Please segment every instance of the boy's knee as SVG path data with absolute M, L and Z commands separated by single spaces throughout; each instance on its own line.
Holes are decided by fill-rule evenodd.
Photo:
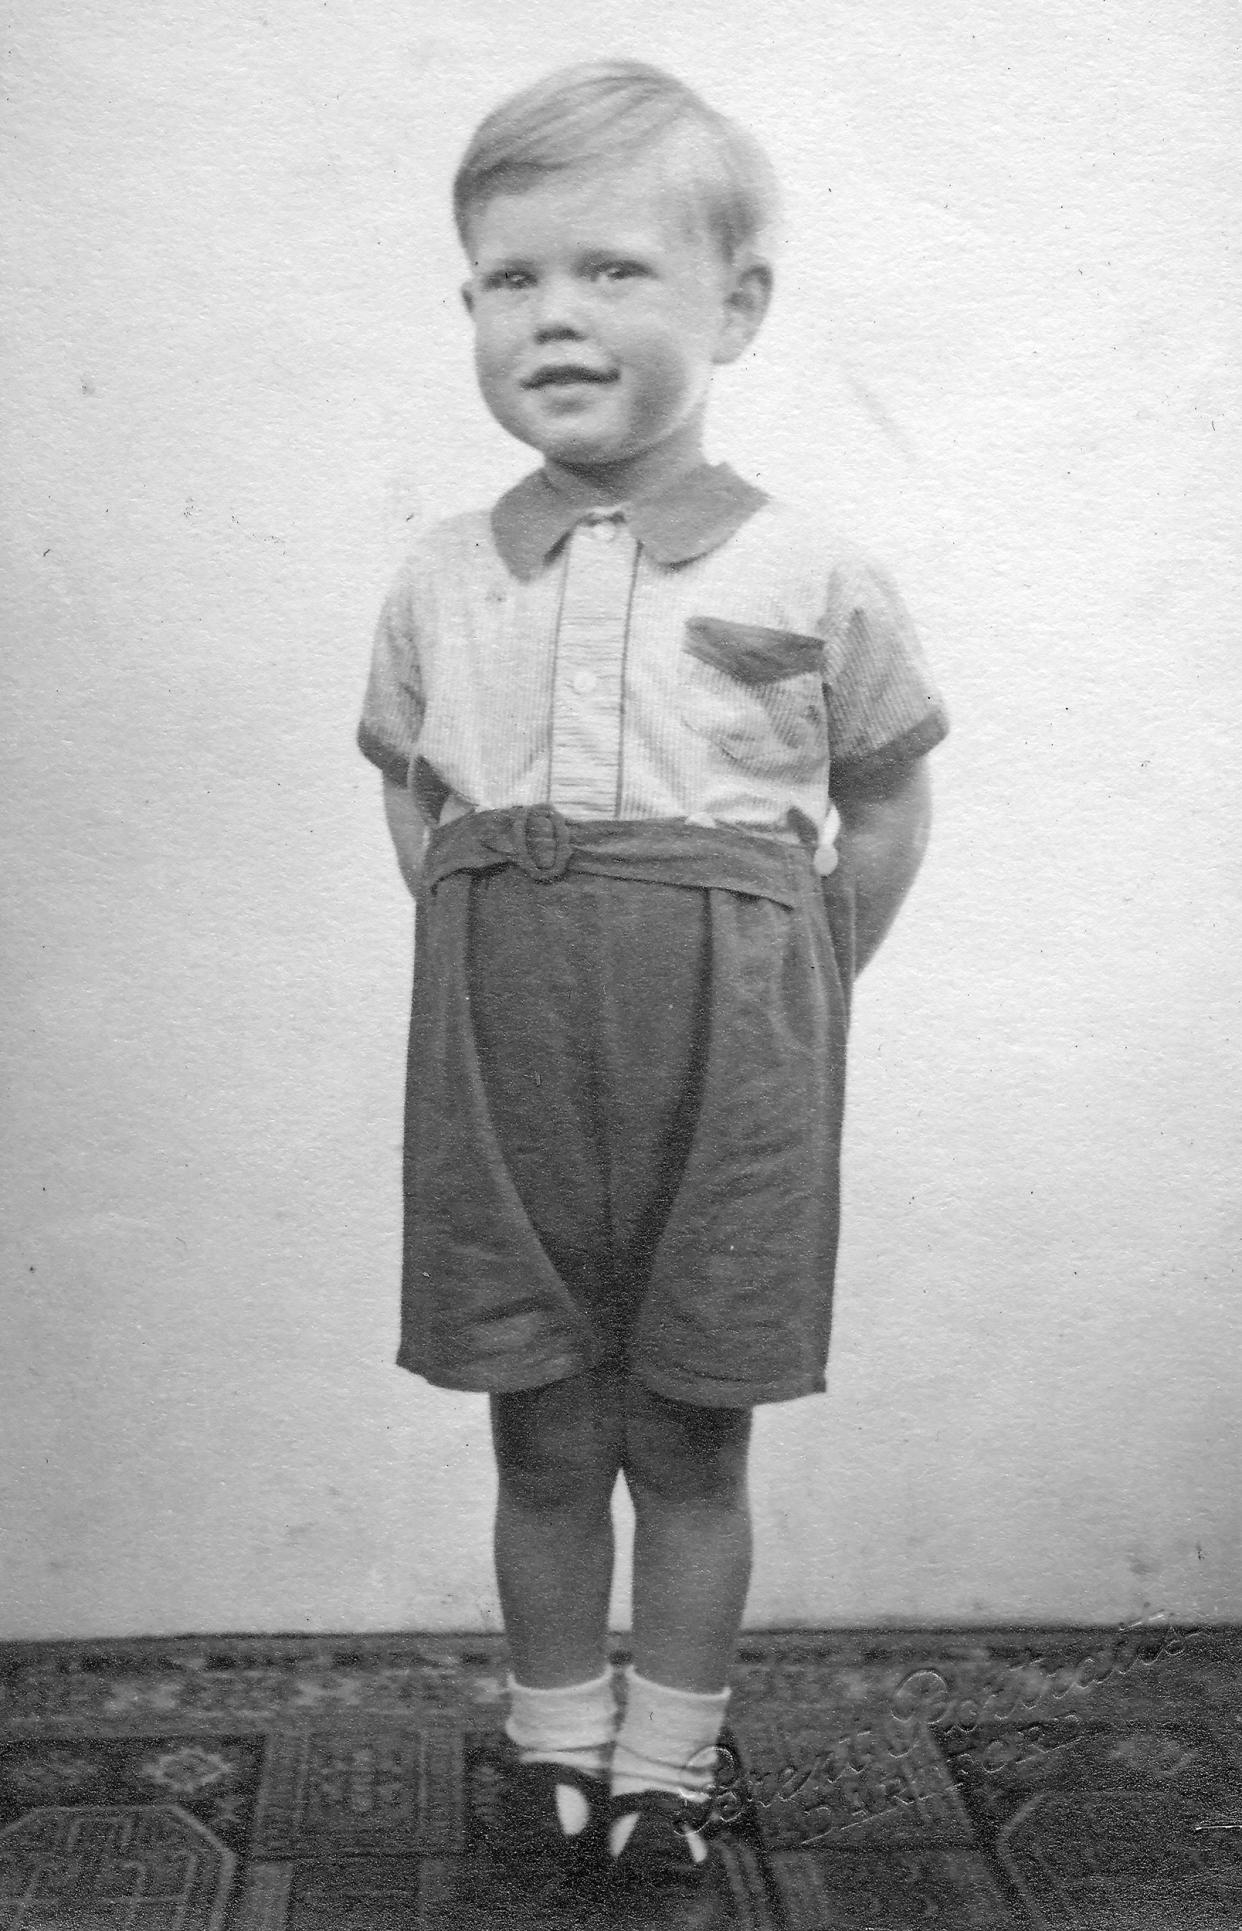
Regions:
M 557 1509 L 607 1506 L 621 1462 L 622 1425 L 618 1399 L 610 1396 L 607 1381 L 597 1377 L 580 1377 L 539 1389 L 491 1398 L 492 1437 L 500 1484 L 506 1496 L 531 1509 Z
M 636 1503 L 641 1497 L 674 1503 L 732 1503 L 744 1497 L 752 1416 L 749 1409 L 713 1408 L 669 1400 L 632 1381 L 627 1394 L 623 1470 Z

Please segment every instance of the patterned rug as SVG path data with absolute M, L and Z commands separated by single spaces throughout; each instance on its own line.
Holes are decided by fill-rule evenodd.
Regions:
M 1151 1625 L 1119 1631 L 747 1635 L 734 1678 L 733 1737 L 717 1801 L 732 1922 L 742 1931 L 1000 1931 L 1004 1927 L 1092 1931 L 1239 1931 L 1242 1926 L 1242 1629 L 1176 1630 Z M 483 1847 L 483 1826 L 498 1793 L 504 1659 L 501 1643 L 481 1638 L 414 1637 L 39 1644 L 0 1646 L 0 1931 L 527 1931 L 566 1924 L 506 1892 Z M 605 1931 L 584 1906 L 571 1923 Z

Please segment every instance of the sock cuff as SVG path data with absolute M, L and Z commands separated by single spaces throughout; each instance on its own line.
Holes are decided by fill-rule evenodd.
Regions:
M 731 1696 L 731 1689 L 727 1686 L 719 1692 L 698 1692 L 657 1683 L 642 1676 L 632 1665 L 627 1665 L 624 1674 L 627 1692 L 627 1714 L 630 1707 L 640 1711 L 657 1707 L 662 1711 L 676 1711 L 688 1718 L 694 1715 L 707 1719 L 715 1713 L 722 1720 Z
M 617 1710 L 610 1670 L 584 1683 L 544 1689 L 521 1685 L 510 1675 L 507 1686 L 511 1703 L 505 1727 L 506 1734 L 523 1751 L 551 1752 L 588 1748 L 611 1743 L 616 1732 Z
M 612 1696 L 613 1676 L 611 1668 L 605 1668 L 601 1675 L 581 1683 L 549 1687 L 536 1687 L 521 1684 L 511 1672 L 507 1677 L 505 1686 L 508 1694 L 546 1701 L 551 1708 L 557 1699 L 564 1701 L 579 1700 L 588 1693 L 594 1693 Z

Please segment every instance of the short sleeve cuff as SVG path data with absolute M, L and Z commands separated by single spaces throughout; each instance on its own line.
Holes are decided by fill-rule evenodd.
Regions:
M 410 759 L 408 753 L 399 750 L 377 734 L 364 720 L 358 728 L 357 737 L 358 747 L 366 758 L 379 768 L 386 779 L 403 787 L 408 783 Z
M 830 791 L 833 797 L 881 795 L 889 789 L 902 770 L 930 751 L 948 735 L 949 720 L 942 705 L 937 704 L 918 723 L 880 747 L 831 764 Z

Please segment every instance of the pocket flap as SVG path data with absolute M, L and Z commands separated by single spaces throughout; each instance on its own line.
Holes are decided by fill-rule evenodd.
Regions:
M 819 637 L 710 617 L 695 617 L 687 620 L 687 651 L 695 657 L 746 684 L 763 684 L 810 672 L 822 674 L 824 667 L 824 643 Z

